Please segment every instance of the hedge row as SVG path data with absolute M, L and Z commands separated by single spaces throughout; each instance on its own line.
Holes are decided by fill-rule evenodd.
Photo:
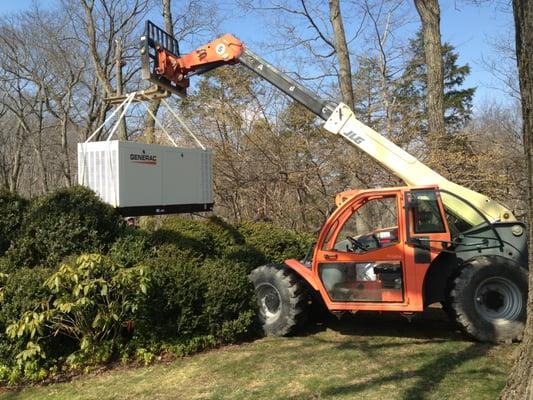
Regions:
M 6 255 L 12 265 L 33 267 L 38 265 L 55 266 L 67 255 L 85 252 L 92 252 L 105 251 L 108 244 L 113 242 L 120 232 L 123 225 L 122 220 L 112 207 L 100 201 L 91 190 L 81 187 L 75 187 L 66 189 L 61 189 L 44 196 L 38 197 L 31 201 L 26 208 L 18 207 L 22 212 L 18 217 L 11 213 L 1 213 L 0 218 L 0 224 L 13 224 L 17 227 L 8 235 L 10 242 Z M 0 202 L 9 200 L 9 196 L 2 195 Z
M 58 191 L 29 202 L 9 193 L 0 193 L 0 223 L 2 238 L 0 245 L 0 329 L 0 382 L 16 382 L 22 379 L 39 380 L 63 370 L 112 360 L 133 359 L 148 362 L 161 351 L 185 354 L 221 344 L 235 342 L 257 333 L 255 301 L 248 274 L 257 265 L 304 255 L 311 241 L 310 237 L 266 223 L 248 223 L 232 225 L 217 217 L 196 221 L 178 217 L 150 218 L 143 221 L 144 229 L 127 228 L 112 208 L 104 204 L 89 190 L 78 187 Z
M 0 191 L 0 256 L 3 256 L 8 249 L 10 245 L 17 237 L 22 226 L 22 222 L 27 210 L 29 203 L 27 200 L 15 194 L 5 191 Z

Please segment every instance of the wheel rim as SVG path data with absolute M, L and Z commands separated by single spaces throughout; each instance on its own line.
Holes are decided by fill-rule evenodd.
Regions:
M 517 320 L 523 308 L 523 301 L 521 293 L 517 285 L 508 279 L 503 277 L 492 277 L 483 281 L 475 291 L 474 300 L 475 307 L 480 316 L 487 321 L 498 323 L 502 323 L 509 321 Z
M 260 310 L 260 314 L 263 319 L 268 323 L 273 321 L 277 319 L 281 313 L 282 304 L 281 300 L 281 296 L 279 292 L 275 286 L 269 283 L 261 283 L 256 289 L 256 294 Z

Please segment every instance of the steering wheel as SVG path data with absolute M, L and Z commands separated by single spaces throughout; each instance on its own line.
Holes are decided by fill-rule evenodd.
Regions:
M 349 240 L 353 247 L 353 251 L 355 252 L 355 250 L 360 249 L 360 250 L 365 251 L 367 250 L 367 246 L 362 243 L 356 239 L 350 236 L 346 236 L 346 239 Z

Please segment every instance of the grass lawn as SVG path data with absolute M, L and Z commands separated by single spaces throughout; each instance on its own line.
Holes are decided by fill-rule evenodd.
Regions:
M 442 318 L 440 310 L 435 310 L 409 322 L 401 317 L 393 316 L 356 315 L 314 326 L 300 336 L 287 338 L 267 338 L 237 346 L 231 346 L 166 363 L 136 368 L 119 367 L 99 374 L 77 377 L 71 382 L 25 388 L 20 391 L 6 391 L 0 394 L 0 400 L 19 399 L 220 399 L 425 399 L 495 399 L 503 386 L 517 346 L 511 344 L 495 346 L 470 342 L 458 333 Z

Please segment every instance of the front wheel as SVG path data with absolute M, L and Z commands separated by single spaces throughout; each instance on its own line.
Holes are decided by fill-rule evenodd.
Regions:
M 266 336 L 282 336 L 290 334 L 303 325 L 307 318 L 308 298 L 304 284 L 296 274 L 286 267 L 281 265 L 265 265 L 254 269 L 250 275 L 250 279 L 254 286 L 259 309 L 259 318 Z
M 528 279 L 527 270 L 502 257 L 493 257 L 487 256 L 468 261 L 453 282 L 448 301 L 448 311 L 462 329 L 479 341 L 498 342 L 507 342 L 521 340 L 525 324 L 526 316 L 528 285 Z

